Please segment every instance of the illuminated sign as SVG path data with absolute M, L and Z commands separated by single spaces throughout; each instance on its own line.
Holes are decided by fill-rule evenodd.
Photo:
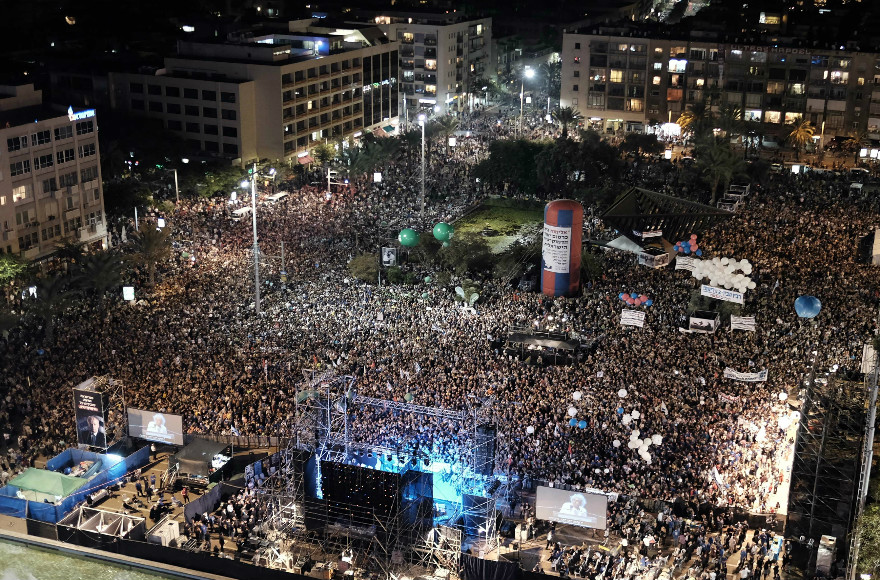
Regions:
M 72 106 L 69 106 L 67 112 L 68 118 L 71 122 L 75 121 L 94 117 L 96 113 L 95 109 L 91 109 L 78 112 L 74 113 Z

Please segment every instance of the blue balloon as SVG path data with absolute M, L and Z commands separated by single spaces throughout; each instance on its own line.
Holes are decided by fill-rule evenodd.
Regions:
M 819 299 L 813 296 L 800 296 L 795 301 L 795 309 L 798 316 L 802 318 L 813 318 L 818 315 L 821 310 L 821 303 Z
M 571 418 L 569 422 L 569 424 L 571 427 L 575 427 L 577 424 L 577 420 L 573 418 Z
M 691 251 L 690 247 L 686 247 L 684 251 L 685 254 L 690 254 L 691 252 Z
M 624 411 L 625 410 L 621 407 L 618 407 L 617 412 L 618 415 L 623 415 Z
M 652 306 L 653 304 L 653 300 L 649 299 L 644 302 L 645 307 L 646 306 Z
M 620 299 L 624 299 L 625 295 L 625 294 L 621 292 L 621 294 L 620 292 L 618 296 L 619 298 Z
M 697 256 L 702 256 L 703 253 L 701 249 L 699 249 L 695 252 Z
M 587 425 L 587 423 L 585 420 L 581 420 L 578 424 L 578 427 L 581 429 L 585 429 Z

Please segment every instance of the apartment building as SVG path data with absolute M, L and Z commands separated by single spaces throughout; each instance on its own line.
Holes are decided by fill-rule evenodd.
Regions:
M 405 104 L 404 116 L 412 122 L 418 110 L 432 109 L 441 114 L 451 110 L 462 110 L 469 105 L 469 99 L 480 96 L 481 82 L 493 76 L 495 72 L 490 53 L 492 37 L 491 18 L 469 19 L 455 13 L 383 12 L 379 15 L 363 16 L 381 28 L 389 38 L 399 43 L 399 66 L 401 73 L 401 95 Z
M 0 165 L 0 252 L 18 254 L 29 260 L 39 259 L 52 253 L 60 240 L 69 239 L 89 244 L 106 244 L 106 229 L 100 168 L 100 154 L 97 135 L 97 117 L 94 110 L 69 111 L 61 115 L 43 108 L 41 92 L 31 84 L 13 86 L 0 86 L 0 143 L 5 143 L 5 159 Z
M 242 36 L 222 43 L 179 42 L 177 56 L 165 58 L 163 68 L 152 73 L 112 73 L 113 108 L 160 119 L 168 130 L 179 133 L 192 148 L 202 151 L 205 156 L 224 157 L 241 164 L 260 159 L 304 159 L 313 144 L 357 137 L 364 131 L 392 132 L 398 113 L 398 46 L 375 27 L 344 29 L 314 26 L 311 20 L 289 22 L 290 33 Z
M 783 125 L 800 116 L 811 121 L 823 137 L 853 133 L 880 135 L 880 54 L 836 50 L 646 38 L 629 35 L 565 33 L 563 41 L 561 104 L 578 109 L 590 126 L 604 132 L 641 131 L 651 122 L 674 122 L 688 106 L 712 96 L 714 106 L 732 105 L 741 109 L 745 119 L 763 122 L 783 133 Z

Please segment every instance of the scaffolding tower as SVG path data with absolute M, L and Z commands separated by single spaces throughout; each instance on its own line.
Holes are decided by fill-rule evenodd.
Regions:
M 798 539 L 813 540 L 817 546 L 821 535 L 830 535 L 839 539 L 839 546 L 847 545 L 843 541 L 852 527 L 857 510 L 857 493 L 862 465 L 867 413 L 867 391 L 863 382 L 847 380 L 832 374 L 827 379 L 810 376 L 806 382 L 805 397 L 799 423 L 792 472 L 786 535 Z

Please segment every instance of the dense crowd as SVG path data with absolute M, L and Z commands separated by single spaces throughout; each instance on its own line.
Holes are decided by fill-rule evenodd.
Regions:
M 513 476 L 665 500 L 681 499 L 764 512 L 777 511 L 776 490 L 791 459 L 793 430 L 783 428 L 807 369 L 857 368 L 864 342 L 872 335 L 878 302 L 876 270 L 854 263 L 855 238 L 877 225 L 870 201 L 851 191 L 845 177 L 777 175 L 750 195 L 738 215 L 699 236 L 705 255 L 750 260 L 758 287 L 748 292 L 743 314 L 756 316 L 757 332 L 682 333 L 696 281 L 685 271 L 639 267 L 631 253 L 603 251 L 603 272 L 576 298 L 566 299 L 521 292 L 485 276 L 475 314 L 454 301 L 453 288 L 426 282 L 413 286 L 366 285 L 351 278 L 346 265 L 352 256 L 392 243 L 398 230 L 418 220 L 418 158 L 405 156 L 384 168 L 382 181 L 360 178 L 328 195 L 322 185 L 305 186 L 277 204 L 260 204 L 259 233 L 263 255 L 262 315 L 255 315 L 250 257 L 251 225 L 230 220 L 228 199 L 185 203 L 169 218 L 175 243 L 174 258 L 160 265 L 159 285 L 146 288 L 146 271 L 136 271 L 137 303 L 81 304 L 59 315 L 56 344 L 46 344 L 31 318 L 0 345 L 4 375 L 0 382 L 0 421 L 9 437 L 4 472 L 14 473 L 40 455 L 52 455 L 75 443 L 69 388 L 90 376 L 107 374 L 124 382 L 127 406 L 183 415 L 186 432 L 286 436 L 298 429 L 296 394 L 307 368 L 329 369 L 356 377 L 355 390 L 360 395 L 483 414 L 499 427 L 495 471 Z M 473 450 L 471 423 L 352 403 L 348 408 L 350 438 L 454 464 L 466 461 Z M 490 191 L 469 178 L 469 169 L 501 126 L 486 113 L 467 122 L 474 134 L 454 147 L 431 147 L 426 225 L 455 218 Z M 597 342 L 569 365 L 539 366 L 505 353 L 502 342 L 512 324 L 571 331 Z M 631 166 L 626 175 L 630 182 L 673 193 L 685 190 L 678 171 L 667 165 Z M 619 293 L 634 291 L 652 297 L 644 328 L 621 326 Z M 824 309 L 813 322 L 798 320 L 792 304 L 803 293 L 819 296 Z M 739 371 L 768 370 L 767 383 L 739 383 L 722 377 L 725 366 Z M 626 445 L 635 430 L 640 438 L 663 437 L 646 461 Z M 602 567 L 607 561 L 580 553 L 570 566 Z M 433 272 L 417 263 L 408 265 L 421 279 Z M 569 425 L 572 405 L 586 429 Z M 636 411 L 639 418 L 626 425 L 620 418 Z M 282 285 L 278 274 L 283 267 L 290 279 Z M 643 566 L 634 555 L 624 566 Z

